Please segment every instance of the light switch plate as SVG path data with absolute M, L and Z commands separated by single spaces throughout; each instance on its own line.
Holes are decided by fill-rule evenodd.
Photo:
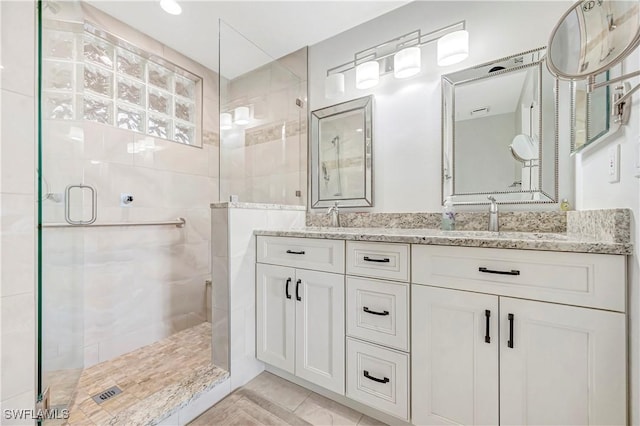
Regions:
M 620 143 L 610 147 L 608 151 L 607 164 L 607 174 L 609 183 L 616 183 L 620 181 Z

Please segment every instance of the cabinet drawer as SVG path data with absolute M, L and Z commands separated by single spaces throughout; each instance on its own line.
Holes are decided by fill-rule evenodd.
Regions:
M 412 250 L 412 283 L 444 287 L 581 306 L 598 308 L 624 312 L 626 293 L 626 257 L 619 255 L 610 255 L 523 250 L 415 245 Z
M 403 283 L 347 277 L 347 334 L 352 336 L 408 352 L 409 292 L 409 285 Z
M 338 240 L 320 239 L 273 237 L 257 236 L 257 262 L 264 263 L 338 273 L 344 273 L 344 241 Z
M 378 278 L 389 279 L 401 281 L 409 281 L 409 244 L 390 244 L 370 242 L 348 242 L 347 244 L 347 274 Z
M 404 420 L 408 420 L 409 416 L 408 388 L 409 384 L 408 375 L 409 358 L 406 354 L 347 338 L 347 396 L 355 400 Z

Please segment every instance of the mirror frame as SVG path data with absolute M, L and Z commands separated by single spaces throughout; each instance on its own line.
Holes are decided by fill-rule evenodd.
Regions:
M 576 98 L 577 87 L 578 83 L 582 83 L 587 84 L 586 80 L 566 80 L 569 84 L 570 96 L 571 130 L 570 128 L 571 155 L 586 152 L 598 145 L 601 141 L 605 140 L 620 129 L 621 124 L 615 121 L 612 112 L 612 89 L 608 84 L 597 89 L 605 92 L 606 100 L 606 110 L 601 113 L 606 114 L 608 125 L 607 129 L 602 131 L 588 140 L 580 147 L 576 147 L 576 132 L 575 125 L 578 114 Z M 622 73 L 622 64 L 618 64 L 596 77 L 604 76 L 603 82 L 618 78 Z M 587 103 L 585 106 L 586 110 L 581 112 L 585 118 L 587 124 L 589 120 L 589 115 L 588 104 L 593 93 L 586 91 Z
M 558 78 L 565 80 L 581 80 L 601 74 L 619 64 L 625 59 L 640 45 L 640 28 L 638 28 L 630 43 L 611 61 L 587 73 L 575 74 L 568 74 L 556 67 L 552 60 L 547 60 L 547 65 L 552 74 Z M 563 24 L 566 18 L 577 9 L 580 9 L 585 0 L 578 0 L 560 17 L 550 34 L 548 46 L 551 50 L 553 41 L 558 31 Z M 585 47 L 583 45 L 581 50 Z
M 311 145 L 310 162 L 310 208 L 324 208 L 332 206 L 337 201 L 340 207 L 374 207 L 373 190 L 373 109 L 374 99 L 373 94 L 316 110 L 311 112 L 310 141 Z M 364 169 L 362 177 L 364 181 L 364 196 L 359 198 L 320 198 L 320 142 L 320 121 L 358 110 L 362 110 L 364 114 L 363 132 L 364 144 L 362 148 L 364 159 Z
M 558 170 L 559 156 L 559 101 L 558 97 L 559 87 L 559 80 L 549 72 L 549 76 L 554 80 L 551 94 L 555 110 L 553 114 L 554 120 L 553 126 L 554 136 L 553 146 L 550 140 L 545 149 L 552 149 L 554 156 L 552 171 L 554 180 L 551 194 L 542 189 L 543 177 L 543 145 L 546 140 L 543 136 L 543 130 L 542 107 L 540 111 L 539 171 L 538 182 L 539 190 L 531 191 L 489 191 L 455 194 L 455 155 L 453 149 L 455 142 L 455 87 L 458 85 L 495 77 L 512 72 L 534 67 L 539 68 L 539 95 L 542 100 L 542 89 L 543 72 L 548 72 L 545 65 L 546 59 L 546 47 L 541 47 L 485 63 L 442 76 L 441 131 L 442 135 L 441 154 L 441 196 L 443 204 L 447 196 L 452 196 L 455 205 L 485 205 L 491 203 L 487 200 L 481 200 L 479 196 L 519 194 L 532 194 L 532 198 L 538 193 L 541 199 L 533 200 L 511 200 L 498 197 L 498 204 L 549 204 L 558 202 L 559 182 Z M 497 65 L 506 67 L 489 75 L 485 71 Z M 452 158 L 446 159 L 447 147 L 451 147 Z M 522 60 L 520 65 L 517 60 L 530 56 L 528 61 Z M 451 111 L 449 116 L 447 110 L 449 103 Z M 445 121 L 451 119 L 451 125 Z M 483 74 L 477 75 L 482 70 Z

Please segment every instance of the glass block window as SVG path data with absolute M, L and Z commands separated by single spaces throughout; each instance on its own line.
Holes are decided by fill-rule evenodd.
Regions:
M 43 54 L 45 118 L 64 120 L 87 120 L 189 145 L 201 146 L 202 88 L 202 78 L 174 64 L 155 56 L 112 35 L 85 24 L 83 33 L 59 30 L 48 30 L 44 33 Z

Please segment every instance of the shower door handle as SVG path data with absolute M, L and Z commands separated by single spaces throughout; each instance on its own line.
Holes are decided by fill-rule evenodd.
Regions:
M 89 225 L 95 222 L 97 218 L 97 192 L 95 188 L 90 185 L 79 184 L 77 185 L 68 185 L 65 190 L 65 218 L 66 222 L 72 225 Z M 91 190 L 91 218 L 88 220 L 78 220 L 78 221 L 71 219 L 71 205 L 70 201 L 71 197 L 71 190 L 74 188 L 78 188 L 82 190 L 87 189 Z

